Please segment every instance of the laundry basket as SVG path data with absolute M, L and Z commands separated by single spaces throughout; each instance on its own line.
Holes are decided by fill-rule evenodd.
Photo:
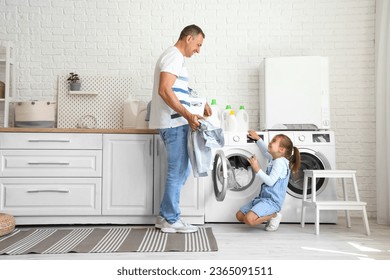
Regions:
M 13 231 L 15 227 L 15 218 L 12 216 L 4 213 L 0 213 L 0 236 L 6 235 L 7 234 Z

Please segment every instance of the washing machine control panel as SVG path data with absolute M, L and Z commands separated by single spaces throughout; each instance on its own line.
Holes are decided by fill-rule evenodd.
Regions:
M 285 130 L 287 131 L 269 131 L 269 136 L 268 134 L 269 139 L 272 139 L 275 135 L 280 134 L 284 134 L 288 136 L 293 142 L 294 144 L 299 146 L 306 145 L 322 145 L 326 144 L 330 145 L 334 145 L 335 141 L 334 140 L 334 133 L 330 131 L 289 131 Z
M 231 145 L 235 146 L 239 145 L 243 145 L 247 144 L 247 134 L 244 130 L 243 132 L 237 131 L 232 132 L 228 131 L 226 133 L 226 131 L 224 132 L 225 146 L 229 146 Z

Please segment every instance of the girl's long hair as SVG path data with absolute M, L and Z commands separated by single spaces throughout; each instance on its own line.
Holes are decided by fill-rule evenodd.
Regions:
M 284 148 L 285 148 L 285 156 L 289 161 L 289 166 L 292 173 L 295 174 L 299 171 L 300 167 L 301 159 L 299 149 L 294 146 L 290 138 L 286 135 L 282 134 L 279 134 L 274 137 L 277 137 L 281 139 L 280 142 L 280 146 Z

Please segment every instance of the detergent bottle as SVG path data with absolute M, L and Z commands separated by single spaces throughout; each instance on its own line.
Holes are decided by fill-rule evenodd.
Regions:
M 230 110 L 230 112 L 227 120 L 226 131 L 237 131 L 238 129 L 238 125 L 234 110 Z
M 217 106 L 216 99 L 212 99 L 211 104 L 210 106 L 212 111 L 212 115 L 206 119 L 213 125 L 213 126 L 218 128 L 221 127 L 221 119 L 219 107 Z
M 248 114 L 245 110 L 244 106 L 242 105 L 241 105 L 239 110 L 236 115 L 237 122 L 238 126 L 238 130 L 241 131 L 248 131 L 249 127 L 249 118 Z
M 221 128 L 226 131 L 227 129 L 228 121 L 231 109 L 231 105 L 227 105 L 224 111 L 222 112 L 221 117 Z

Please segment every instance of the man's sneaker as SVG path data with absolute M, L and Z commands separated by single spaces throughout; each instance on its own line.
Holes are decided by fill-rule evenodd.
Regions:
M 163 224 L 165 220 L 166 219 L 161 216 L 157 216 L 156 219 L 155 226 L 156 228 L 161 229 L 163 226 Z
M 276 231 L 278 228 L 282 218 L 282 214 L 281 214 L 278 212 L 275 217 L 269 220 L 265 228 L 266 231 Z
M 165 233 L 192 233 L 197 231 L 198 229 L 198 227 L 185 222 L 181 219 L 172 224 L 169 224 L 165 219 L 161 228 L 161 231 Z

